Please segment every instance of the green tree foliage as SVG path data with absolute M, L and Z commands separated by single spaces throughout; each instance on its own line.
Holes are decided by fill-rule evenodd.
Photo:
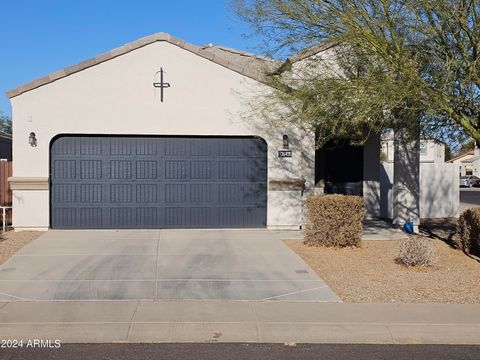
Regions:
M 449 145 L 445 145 L 445 161 L 448 161 L 454 157 L 454 156 L 451 149 Z
M 7 115 L 0 114 L 0 132 L 11 134 L 12 132 L 12 125 L 10 117 L 6 116 Z
M 356 137 L 388 127 L 410 129 L 417 133 L 419 120 L 423 136 L 451 143 L 463 143 L 469 136 L 480 146 L 480 0 L 231 0 L 235 12 L 255 29 L 255 34 L 263 36 L 266 52 L 275 57 L 288 57 L 303 49 L 319 45 L 331 48 L 321 56 L 305 61 L 299 67 L 292 57 L 288 58 L 277 72 L 270 73 L 270 82 L 277 90 L 265 100 L 266 103 L 287 105 L 288 113 L 284 117 L 312 128 L 323 141 L 340 136 Z
M 456 155 L 461 155 L 475 149 L 475 142 L 474 140 L 470 140 L 461 145 Z

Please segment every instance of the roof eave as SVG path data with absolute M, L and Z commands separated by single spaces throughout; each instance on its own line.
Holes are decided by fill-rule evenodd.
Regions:
M 461 155 L 459 155 L 447 161 L 449 163 L 451 163 L 458 160 L 462 159 L 464 157 L 474 155 L 474 151 L 470 151 Z
M 339 42 L 335 41 L 326 41 L 310 47 L 303 50 L 299 53 L 295 55 L 288 58 L 291 63 L 295 63 L 306 59 L 318 54 L 326 51 L 339 45 Z
M 159 32 L 139 39 L 89 59 L 50 74 L 10 90 L 6 92 L 7 97 L 11 99 L 24 93 L 35 89 L 91 67 L 107 61 L 158 41 L 165 41 L 213 62 L 235 72 L 263 83 L 267 84 L 266 78 L 257 72 L 249 72 L 248 69 L 240 68 L 229 63 L 228 60 L 213 55 L 207 51 L 201 46 L 197 46 L 163 32 Z

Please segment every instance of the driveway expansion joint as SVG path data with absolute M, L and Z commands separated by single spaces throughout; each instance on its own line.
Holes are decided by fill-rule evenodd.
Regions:
M 263 342 L 262 330 L 261 328 L 259 319 L 257 311 L 254 303 L 251 304 L 251 305 L 255 318 L 255 323 L 257 334 L 258 340 L 261 342 Z
M 158 297 L 158 273 L 159 253 L 160 244 L 161 230 L 158 231 L 157 243 L 156 258 L 155 271 L 154 278 L 155 284 L 154 282 L 155 289 L 154 296 L 153 300 L 156 301 Z
M 135 308 L 130 319 L 129 325 L 125 339 L 125 341 L 128 341 L 130 334 L 133 322 L 133 320 L 137 312 L 141 302 L 140 299 L 137 303 Z
M 277 299 L 283 297 L 285 297 L 298 294 L 316 290 L 327 288 L 326 284 L 322 286 L 311 288 L 305 289 L 293 292 L 282 294 L 266 298 L 265 298 L 260 301 L 265 301 Z

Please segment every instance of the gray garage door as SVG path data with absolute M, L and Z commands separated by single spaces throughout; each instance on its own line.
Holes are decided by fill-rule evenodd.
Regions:
M 227 228 L 266 227 L 267 182 L 267 149 L 264 141 L 257 138 L 183 137 L 62 136 L 55 140 L 51 148 L 51 227 L 60 229 L 107 228 Z

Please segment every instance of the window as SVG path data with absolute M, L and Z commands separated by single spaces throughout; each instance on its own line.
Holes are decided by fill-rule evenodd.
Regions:
M 420 155 L 422 156 L 426 156 L 427 154 L 427 142 L 425 141 L 420 141 Z

